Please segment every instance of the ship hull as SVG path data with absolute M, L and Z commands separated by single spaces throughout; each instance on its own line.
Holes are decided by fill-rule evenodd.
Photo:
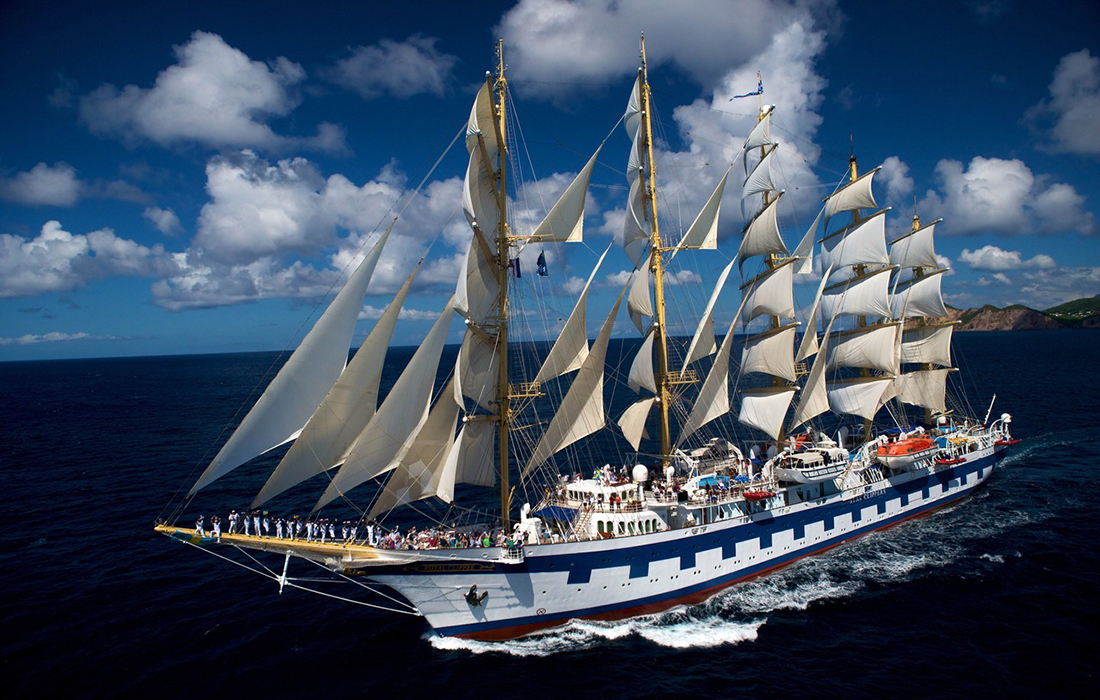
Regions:
M 894 476 L 831 496 L 723 520 L 721 506 L 714 506 L 715 519 L 699 526 L 624 538 L 529 547 L 522 563 L 501 563 L 498 549 L 481 550 L 481 561 L 464 560 L 453 551 L 435 550 L 415 564 L 358 572 L 392 588 L 414 604 L 438 634 L 484 640 L 504 640 L 564 624 L 572 619 L 614 620 L 663 611 L 678 605 L 702 602 L 724 588 L 764 574 L 874 532 L 923 515 L 969 496 L 990 477 L 1005 448 L 989 447 L 969 453 L 963 463 L 950 466 L 936 465 Z M 464 597 L 472 585 L 489 596 L 478 605 L 472 605 Z

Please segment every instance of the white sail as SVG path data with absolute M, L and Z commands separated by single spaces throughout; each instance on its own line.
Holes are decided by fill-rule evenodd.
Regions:
M 646 219 L 642 194 L 641 178 L 635 178 L 630 188 L 628 203 L 628 210 L 624 218 L 622 243 L 627 256 L 636 268 L 641 268 L 642 264 L 645 259 L 645 248 L 649 241 L 649 236 L 644 225 Z
M 531 237 L 532 241 L 577 242 L 582 241 L 584 212 L 588 183 L 600 149 L 598 149 L 566 189 L 547 215 L 534 230 Z
M 493 449 L 495 441 L 495 423 L 483 420 L 471 420 L 463 423 L 462 428 L 449 449 L 439 472 L 435 495 L 446 503 L 454 502 L 454 488 L 457 483 L 467 483 L 484 486 L 492 486 L 495 482 L 495 467 L 493 457 Z
M 770 149 L 745 180 L 742 199 L 757 193 L 776 190 L 772 175 L 772 163 L 778 148 L 778 143 Z
M 741 287 L 746 311 L 743 317 L 745 324 L 761 315 L 779 316 L 786 318 L 795 318 L 793 294 L 793 272 L 792 261 L 786 261 L 752 279 Z
M 797 323 L 769 330 L 746 339 L 743 346 L 740 369 L 742 374 L 758 372 L 786 379 L 792 382 L 796 381 L 794 358 L 794 342 L 796 334 Z
M 727 331 L 709 372 L 705 380 L 690 414 L 682 427 L 676 444 L 681 445 L 694 433 L 709 422 L 729 412 L 730 406 L 728 387 L 728 375 L 729 359 L 737 325 L 745 306 L 743 301 Z
M 895 388 L 898 400 L 908 404 L 930 409 L 941 413 L 946 412 L 945 395 L 947 374 L 951 370 L 945 369 L 918 371 L 899 375 L 895 380 Z
M 890 263 L 903 268 L 935 268 L 939 266 L 933 243 L 933 233 L 936 224 L 943 220 L 939 219 L 914 231 L 910 231 L 893 242 L 890 247 Z
M 773 200 L 748 223 L 743 231 L 743 237 L 737 255 L 739 267 L 743 267 L 744 261 L 756 255 L 769 254 L 786 255 L 788 251 L 782 239 L 779 228 L 777 206 L 784 192 L 780 192 Z
M 642 319 L 651 319 L 654 314 L 650 291 L 650 272 L 651 256 L 646 258 L 644 266 L 639 268 L 633 279 L 627 301 L 629 317 L 640 333 L 646 333 L 649 327 L 649 322 L 643 324 Z
M 256 508 L 282 492 L 324 471 L 339 465 L 347 451 L 375 412 L 382 369 L 395 324 L 410 287 L 419 268 L 418 264 L 399 290 L 330 391 L 271 475 L 250 507 Z
M 818 287 L 806 324 L 807 328 L 800 343 L 795 358 L 795 362 L 801 362 L 818 352 L 818 342 L 816 332 L 816 322 L 823 292 L 833 268 L 829 267 L 824 273 Z
M 613 325 L 628 287 L 624 287 L 614 305 L 560 406 L 522 471 L 522 476 L 527 476 L 534 467 L 546 461 L 550 456 L 576 441 L 604 427 L 605 423 L 603 396 L 604 362 L 608 343 Z
M 476 231 L 468 247 L 463 266 L 466 274 L 461 274 L 456 286 L 455 303 L 456 310 L 471 322 L 481 325 L 497 313 L 499 285 L 495 262 L 486 249 L 488 245 L 480 234 Z
M 941 286 L 942 274 L 947 270 L 941 269 L 930 274 L 903 281 L 898 284 L 891 298 L 892 311 L 895 318 L 901 318 L 903 313 L 905 317 L 943 317 L 948 315 L 941 293 Z
M 742 401 L 738 419 L 740 423 L 756 428 L 766 433 L 774 439 L 778 438 L 785 417 L 796 390 L 794 387 L 784 387 L 780 386 L 754 390 L 748 390 L 742 393 Z
M 795 409 L 788 431 L 793 433 L 796 428 L 807 421 L 829 410 L 829 404 L 827 395 L 825 378 L 826 358 L 830 341 L 830 335 L 835 317 L 829 322 L 822 337 L 821 346 L 816 357 L 802 389 L 799 401 Z
M 640 72 L 633 87 L 623 119 L 624 127 L 628 137 L 632 140 L 636 138 L 639 132 L 641 124 L 641 102 L 642 76 Z
M 951 341 L 954 328 L 954 323 L 919 327 L 907 329 L 903 332 L 901 351 L 901 363 L 928 363 L 948 367 L 952 365 L 950 353 Z
M 731 167 L 727 169 L 723 176 L 692 224 L 684 235 L 677 249 L 717 249 L 717 231 L 723 193 Z M 674 256 L 677 250 L 674 250 L 672 254 Z
M 690 364 L 715 352 L 716 344 L 713 329 L 713 310 L 718 298 L 731 271 L 735 261 L 731 261 L 721 273 L 709 299 L 689 346 L 681 373 L 681 377 Z
M 480 149 L 478 136 L 480 135 L 483 140 L 487 156 L 491 162 L 497 159 L 498 143 L 494 121 L 494 110 L 490 87 L 487 80 L 481 87 L 472 106 L 467 126 L 465 142 L 468 154 Z
M 813 248 L 816 238 L 816 232 L 824 214 L 824 207 L 818 214 L 811 226 L 803 237 L 794 251 L 793 255 L 797 260 L 795 267 L 795 273 L 800 275 L 813 273 Z
M 890 268 L 885 268 L 826 287 L 821 297 L 821 308 L 825 318 L 831 318 L 837 315 L 848 315 L 878 317 L 892 317 L 889 301 Z
M 849 183 L 826 199 L 824 210 L 824 216 L 827 221 L 840 212 L 877 207 L 871 188 L 873 177 L 881 168 L 880 166 L 859 177 L 853 182 Z
M 890 260 L 885 241 L 885 223 L 888 208 L 879 211 L 860 221 L 826 236 L 822 241 L 822 265 L 837 268 L 862 264 L 875 264 L 888 265 Z
M 536 383 L 541 383 L 579 368 L 588 354 L 588 346 L 586 330 L 586 314 L 587 298 L 590 287 L 600 267 L 610 248 L 610 245 L 600 257 L 589 276 L 575 306 L 558 337 L 547 356 L 535 379 Z
M 461 397 L 472 399 L 479 405 L 487 410 L 492 410 L 492 405 L 497 399 L 499 376 L 499 356 L 495 347 L 487 344 L 479 334 L 468 331 L 464 336 L 455 366 L 454 396 L 457 403 L 463 404 Z
M 757 147 L 769 145 L 774 143 L 770 136 L 770 120 L 776 105 L 765 105 L 762 110 L 760 118 L 746 140 L 743 148 L 747 155 L 750 150 Z
M 431 410 L 422 430 L 418 432 L 410 447 L 403 456 L 368 514 L 368 520 L 399 506 L 436 495 L 444 466 L 454 444 L 454 435 L 460 408 L 452 399 L 454 388 L 450 383 L 441 393 L 436 404 Z
M 834 413 L 854 415 L 871 420 L 883 403 L 893 397 L 893 376 L 889 377 L 879 377 L 859 378 L 828 383 L 827 392 L 830 407 Z
M 499 224 L 500 212 L 493 175 L 495 169 L 489 169 L 493 166 L 487 164 L 481 151 L 478 149 L 471 153 L 464 182 L 463 210 L 471 226 L 477 226 L 485 236 L 493 236 Z
M 345 368 L 352 336 L 370 279 L 392 228 L 391 224 L 368 253 L 344 286 L 273 379 L 264 392 L 190 490 L 191 495 L 251 459 L 292 439 L 300 432 L 322 402 Z
M 657 400 L 655 396 L 638 400 L 626 410 L 618 420 L 618 424 L 625 438 L 636 452 L 639 448 L 640 442 L 645 433 L 645 424 L 650 411 Z
M 833 334 L 827 357 L 827 370 L 842 367 L 877 369 L 891 374 L 895 369 L 895 343 L 898 324 L 895 322 L 851 330 Z
M 656 394 L 657 389 L 653 364 L 653 348 L 655 333 L 648 333 L 633 361 L 628 376 L 628 386 L 636 393 L 641 393 L 642 387 Z
M 394 468 L 427 418 L 434 380 L 453 311 L 453 298 L 448 300 L 443 311 L 376 412 L 348 452 L 343 465 L 336 474 L 314 508 L 315 511 L 359 485 Z

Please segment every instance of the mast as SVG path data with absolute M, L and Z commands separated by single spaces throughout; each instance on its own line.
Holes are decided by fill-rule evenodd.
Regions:
M 854 183 L 858 178 L 858 168 L 856 156 L 854 152 L 854 140 L 850 135 L 850 140 L 852 143 L 852 148 L 849 161 L 849 182 Z M 870 440 L 872 431 L 873 420 L 870 418 L 864 418 L 863 424 L 864 432 L 864 441 Z M 857 224 L 860 220 L 860 213 L 859 209 L 854 209 L 852 213 L 852 225 Z M 867 316 L 860 315 L 858 318 L 858 327 L 863 328 L 867 326 Z M 855 275 L 862 275 L 866 270 L 866 265 L 860 264 L 855 266 Z M 870 376 L 870 370 L 866 368 L 861 368 L 860 375 L 863 379 Z
M 641 40 L 641 73 L 642 77 L 641 108 L 643 118 L 641 122 L 643 144 L 648 156 L 645 173 L 645 193 L 650 209 L 650 235 L 651 255 L 650 270 L 654 277 L 654 296 L 656 320 L 653 332 L 658 364 L 656 376 L 657 395 L 659 407 L 662 468 L 667 466 L 672 447 L 670 435 L 669 408 L 670 401 L 668 359 L 663 281 L 663 255 L 666 251 L 661 242 L 657 215 L 656 184 L 651 118 L 651 96 L 648 81 L 644 37 L 642 33 Z
M 765 259 L 766 270 L 772 270 L 781 259 L 780 255 L 776 253 L 769 253 Z M 781 423 L 775 442 L 777 451 L 781 451 L 786 437 L 784 427 L 785 423 Z M 758 98 L 758 123 L 766 117 L 763 102 L 763 90 Z M 773 331 L 779 329 L 782 324 L 782 318 L 776 315 L 770 317 L 770 326 Z M 766 208 L 772 201 L 771 190 L 764 190 L 762 198 L 762 209 Z M 772 375 L 772 387 L 786 386 L 785 379 Z M 759 147 L 761 160 L 767 155 L 767 146 L 763 144 Z M 762 77 L 758 70 L 758 85 L 762 85 Z
M 497 266 L 499 293 L 498 300 L 498 330 L 497 345 L 499 354 L 497 392 L 498 451 L 501 512 L 501 526 L 507 530 L 510 523 L 509 447 L 510 401 L 508 363 L 508 316 L 509 228 L 507 220 L 507 208 L 506 169 L 508 148 L 506 138 L 506 105 L 507 83 L 503 58 L 503 39 L 499 37 L 497 45 L 497 77 L 490 87 L 497 97 L 494 106 L 495 125 L 498 140 L 499 178 L 497 193 L 500 221 L 497 237 Z

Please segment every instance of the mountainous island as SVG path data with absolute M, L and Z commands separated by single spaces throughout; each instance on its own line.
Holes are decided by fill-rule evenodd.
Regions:
M 979 308 L 959 309 L 949 306 L 949 319 L 961 323 L 956 330 L 965 331 L 1044 330 L 1048 329 L 1077 328 L 1095 329 L 1100 327 L 1100 296 L 1079 299 L 1044 310 L 1037 310 L 1021 305 L 1011 305 L 1004 308 L 988 305 Z

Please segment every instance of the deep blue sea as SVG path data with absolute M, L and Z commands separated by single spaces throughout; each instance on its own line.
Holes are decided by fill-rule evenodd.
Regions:
M 295 591 L 278 595 L 276 584 L 154 533 L 151 526 L 179 487 L 186 488 L 275 355 L 253 354 L 0 363 L 0 503 L 0 684 L 4 697 L 309 698 L 468 698 L 999 697 L 1096 697 L 1100 641 L 1100 334 L 1086 330 L 956 334 L 960 371 L 979 416 L 997 392 L 995 413 L 1012 412 L 1019 445 L 978 496 L 927 518 L 901 525 L 759 580 L 733 587 L 700 605 L 620 623 L 582 623 L 511 643 L 487 644 L 435 638 L 422 619 L 380 612 Z M 258 487 L 262 466 L 242 468 L 211 494 L 216 510 L 242 506 Z

